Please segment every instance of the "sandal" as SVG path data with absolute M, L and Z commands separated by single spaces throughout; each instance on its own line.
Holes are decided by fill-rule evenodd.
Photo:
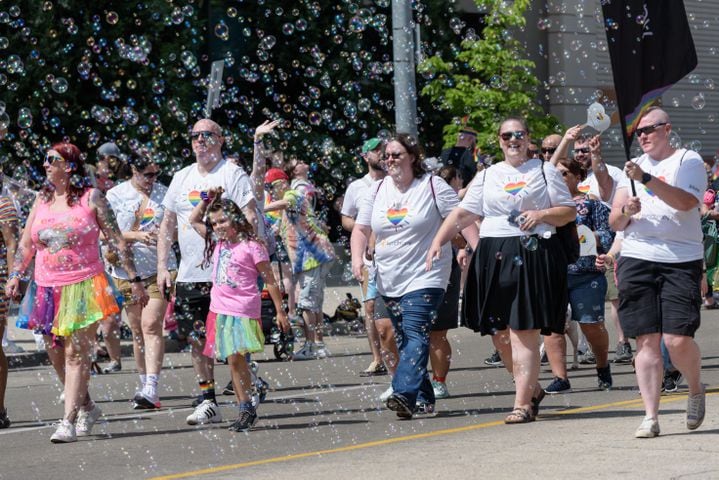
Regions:
M 531 399 L 531 412 L 533 417 L 537 417 L 539 412 L 539 408 L 540 404 L 543 400 L 544 399 L 546 394 L 543 389 L 540 388 L 539 394 Z
M 528 410 L 523 408 L 516 408 L 505 418 L 504 423 L 507 424 L 514 424 L 529 423 L 535 420 L 534 418 Z

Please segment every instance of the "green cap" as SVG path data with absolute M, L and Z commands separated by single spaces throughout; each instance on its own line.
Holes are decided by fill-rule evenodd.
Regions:
M 362 147 L 362 153 L 366 153 L 374 150 L 381 144 L 381 140 L 378 138 L 374 137 L 369 139 L 365 141 Z

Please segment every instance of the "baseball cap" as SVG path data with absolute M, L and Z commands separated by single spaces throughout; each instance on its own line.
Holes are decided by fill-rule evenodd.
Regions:
M 104 157 L 108 156 L 120 158 L 121 154 L 119 147 L 115 143 L 111 142 L 107 142 L 102 145 L 98 148 L 97 153 L 99 157 Z
M 478 133 L 475 129 L 468 127 L 462 127 L 459 133 L 472 135 L 476 137 L 478 134 Z
M 365 141 L 361 149 L 362 153 L 366 153 L 374 150 L 381 144 L 381 140 L 378 138 L 374 137 Z
M 271 184 L 278 180 L 282 180 L 289 181 L 289 178 L 286 173 L 282 170 L 278 168 L 271 168 L 266 172 L 264 179 L 266 184 Z

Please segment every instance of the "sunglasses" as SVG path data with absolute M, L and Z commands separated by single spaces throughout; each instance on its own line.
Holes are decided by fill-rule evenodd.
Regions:
M 514 137 L 515 139 L 520 140 L 524 139 L 526 135 L 526 131 L 514 131 L 512 132 L 508 132 L 500 133 L 500 138 L 505 141 L 509 141 L 510 139 Z
M 142 173 L 142 175 L 145 179 L 149 180 L 154 179 L 158 177 L 160 173 L 160 171 L 155 171 L 151 172 L 146 172 Z
M 563 177 L 566 177 L 571 174 L 571 172 L 567 170 L 564 171 L 562 171 L 561 174 Z
M 540 151 L 538 150 L 528 150 L 528 154 L 531 156 L 536 156 L 540 154 Z
M 385 158 L 388 159 L 398 159 L 406 152 L 388 152 L 385 154 Z
M 635 130 L 637 138 L 638 137 L 639 137 L 643 134 L 644 134 L 648 135 L 652 133 L 659 127 L 665 125 L 669 122 L 661 122 L 652 125 L 639 128 Z
M 557 149 L 556 147 L 544 148 L 543 146 L 542 151 L 545 154 L 554 154 Z
M 45 160 L 44 158 L 44 163 L 51 165 L 56 161 L 64 161 L 64 157 L 57 155 L 46 155 Z
M 575 148 L 573 151 L 575 155 L 580 153 L 585 154 L 590 153 L 590 148 L 588 147 L 583 147 L 581 148 Z
M 200 131 L 198 132 L 191 132 L 190 135 L 191 140 L 196 140 L 200 137 L 201 137 L 205 140 L 210 140 L 213 136 L 218 135 L 214 132 L 210 131 Z

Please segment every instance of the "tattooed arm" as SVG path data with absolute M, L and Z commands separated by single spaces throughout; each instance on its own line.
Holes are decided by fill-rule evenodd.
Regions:
M 109 247 L 113 249 L 118 253 L 120 262 L 127 273 L 132 283 L 132 292 L 134 297 L 144 306 L 147 302 L 149 298 L 142 282 L 132 282 L 132 279 L 137 278 L 137 272 L 132 251 L 129 244 L 124 238 L 120 230 L 114 213 L 102 192 L 97 189 L 93 189 L 90 196 L 90 206 L 95 212 L 98 224 L 107 241 Z

